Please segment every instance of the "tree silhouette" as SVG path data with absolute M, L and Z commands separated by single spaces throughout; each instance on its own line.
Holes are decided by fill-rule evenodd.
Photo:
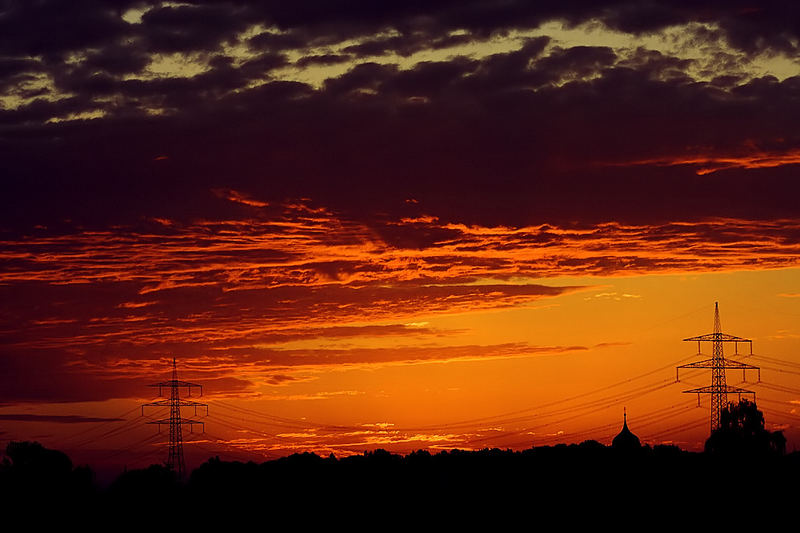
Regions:
M 86 496 L 93 491 L 93 473 L 87 466 L 80 466 L 74 469 L 71 459 L 63 452 L 47 448 L 36 442 L 12 442 L 6 446 L 6 456 L 0 464 L 0 498 L 24 499 L 34 496 L 58 495 L 61 500 L 76 499 Z
M 781 430 L 772 432 L 765 429 L 765 421 L 762 412 L 757 409 L 756 403 L 746 400 L 742 400 L 736 404 L 731 403 L 721 412 L 720 427 L 711 434 L 705 444 L 705 451 L 710 453 L 730 455 L 762 456 L 767 455 L 781 455 L 785 453 L 786 440 Z
M 147 494 L 151 497 L 166 497 L 176 492 L 178 485 L 178 477 L 176 472 L 171 468 L 161 464 L 154 464 L 145 469 L 126 470 L 111 484 L 110 491 L 118 498 L 127 498 L 136 497 L 142 494 Z
M 37 442 L 12 442 L 7 445 L 6 454 L 10 461 L 9 467 L 17 471 L 30 475 L 67 476 L 71 473 L 73 465 L 69 457 L 61 451 L 46 448 Z

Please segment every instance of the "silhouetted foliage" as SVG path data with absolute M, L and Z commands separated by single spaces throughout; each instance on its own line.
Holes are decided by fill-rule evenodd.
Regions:
M 37 442 L 12 442 L 6 446 L 6 456 L 0 466 L 0 499 L 7 504 L 7 508 L 20 511 L 32 502 L 47 498 L 59 507 L 71 506 L 77 502 L 91 499 L 95 494 L 93 470 L 86 466 L 73 467 L 73 463 L 67 455 L 62 452 L 46 448 Z
M 12 442 L 7 445 L 6 454 L 11 462 L 11 467 L 14 471 L 27 476 L 68 476 L 72 470 L 72 462 L 67 455 L 59 451 L 45 448 L 38 442 Z
M 177 490 L 178 486 L 177 474 L 171 469 L 159 464 L 152 465 L 145 469 L 127 470 L 120 475 L 110 487 L 110 492 L 119 497 L 135 497 L 142 494 L 147 494 L 151 497 L 165 496 Z
M 421 450 L 402 456 L 381 449 L 339 458 L 303 453 L 261 463 L 226 461 L 214 456 L 194 470 L 182 483 L 173 471 L 161 465 L 123 472 L 107 490 L 85 495 L 79 504 L 71 503 L 69 508 L 81 507 L 88 514 L 107 513 L 108 517 L 134 515 L 133 521 L 174 520 L 174 509 L 193 509 L 192 521 L 243 515 L 266 516 L 271 520 L 289 517 L 304 524 L 359 519 L 382 525 L 396 525 L 389 516 L 416 519 L 431 516 L 469 519 L 477 513 L 517 513 L 534 511 L 542 516 L 564 512 L 572 520 L 571 509 L 580 508 L 580 518 L 608 512 L 623 500 L 629 513 L 652 513 L 685 500 L 687 480 L 710 480 L 760 487 L 758 492 L 750 495 L 753 505 L 777 506 L 798 496 L 796 489 L 787 489 L 779 481 L 800 475 L 800 454 L 771 455 L 756 468 L 731 469 L 730 461 L 717 461 L 718 454 L 686 452 L 673 445 L 644 446 L 629 453 L 589 440 L 579 444 L 536 447 L 521 451 L 495 449 L 441 451 L 437 453 Z M 33 443 L 14 443 L 0 469 L 0 483 L 4 495 L 21 495 L 20 486 L 36 487 L 25 496 L 29 502 L 61 502 L 63 495 L 76 495 L 75 486 L 86 482 L 81 469 L 72 469 L 68 456 Z M 745 405 L 743 416 L 735 409 L 729 427 L 763 428 L 762 420 Z
M 786 440 L 781 430 L 773 432 L 766 429 L 763 413 L 757 409 L 756 403 L 744 399 L 737 403 L 731 403 L 721 412 L 720 421 L 720 428 L 714 431 L 705 443 L 705 451 L 713 454 L 734 455 L 750 457 L 756 457 L 768 455 L 781 455 L 785 453 Z

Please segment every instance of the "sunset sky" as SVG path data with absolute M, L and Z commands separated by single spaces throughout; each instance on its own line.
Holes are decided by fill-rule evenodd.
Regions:
M 784 429 L 790 451 L 800 444 L 800 6 L 792 1 L 541 1 L 506 0 L 185 2 L 0 0 L 0 448 L 10 440 L 37 440 L 92 465 L 142 466 L 165 459 L 167 433 L 146 422 L 166 413 L 138 407 L 156 398 L 150 384 L 168 379 L 174 356 L 182 379 L 204 384 L 205 433 L 185 433 L 189 467 L 211 456 L 264 460 L 304 450 L 341 456 L 381 447 L 394 451 L 527 447 L 593 439 L 609 444 L 627 408 L 629 426 L 644 442 L 700 450 L 709 430 L 710 401 L 681 391 L 710 384 L 708 371 L 685 372 L 675 384 L 675 366 L 704 358 L 683 338 L 712 332 L 714 303 L 719 302 L 723 331 L 754 340 L 739 360 L 762 367 L 761 374 L 728 372 L 728 383 L 753 390 L 770 429 Z

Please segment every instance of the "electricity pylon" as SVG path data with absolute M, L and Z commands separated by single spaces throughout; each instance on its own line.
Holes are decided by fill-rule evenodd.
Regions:
M 182 425 L 188 424 L 191 432 L 193 425 L 198 424 L 204 427 L 204 422 L 192 419 L 182 418 L 181 407 L 193 407 L 196 417 L 198 407 L 205 407 L 207 416 L 208 412 L 208 405 L 203 403 L 180 399 L 180 388 L 187 388 L 187 396 L 191 396 L 192 387 L 198 388 L 202 397 L 202 385 L 178 380 L 175 357 L 173 359 L 172 380 L 149 385 L 151 387 L 158 387 L 161 397 L 163 388 L 170 387 L 170 398 L 148 403 L 142 405 L 142 416 L 144 416 L 144 408 L 148 406 L 167 406 L 171 409 L 169 418 L 154 420 L 147 424 L 158 424 L 159 433 L 162 425 L 169 425 L 169 451 L 166 466 L 176 472 L 180 480 L 185 475 L 185 464 L 183 452 Z
M 711 394 L 711 432 L 719 428 L 721 420 L 721 413 L 727 404 L 727 393 L 738 394 L 740 400 L 742 394 L 752 394 L 755 401 L 755 392 L 726 384 L 726 369 L 741 369 L 743 373 L 743 382 L 746 378 L 745 372 L 749 369 L 758 371 L 758 379 L 760 383 L 760 368 L 755 366 L 729 359 L 724 358 L 723 343 L 734 343 L 734 355 L 738 355 L 738 343 L 748 343 L 750 347 L 750 352 L 752 356 L 752 340 L 722 333 L 719 313 L 718 302 L 715 302 L 714 327 L 713 333 L 683 339 L 683 341 L 696 341 L 698 345 L 698 355 L 702 355 L 701 350 L 701 342 L 712 342 L 712 358 L 683 365 L 676 367 L 676 380 L 679 381 L 679 370 L 689 368 L 710 368 L 712 372 L 711 386 L 702 387 L 683 391 L 685 393 L 698 393 L 698 406 L 701 394 Z

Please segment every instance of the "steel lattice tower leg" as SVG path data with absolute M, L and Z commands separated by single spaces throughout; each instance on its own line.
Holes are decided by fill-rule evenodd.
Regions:
M 711 430 L 712 432 L 720 427 L 721 423 L 721 413 L 727 404 L 727 392 L 725 367 L 725 361 L 723 351 L 722 332 L 718 304 L 719 303 L 715 303 L 714 328 L 713 332 L 712 375 L 711 412 Z

